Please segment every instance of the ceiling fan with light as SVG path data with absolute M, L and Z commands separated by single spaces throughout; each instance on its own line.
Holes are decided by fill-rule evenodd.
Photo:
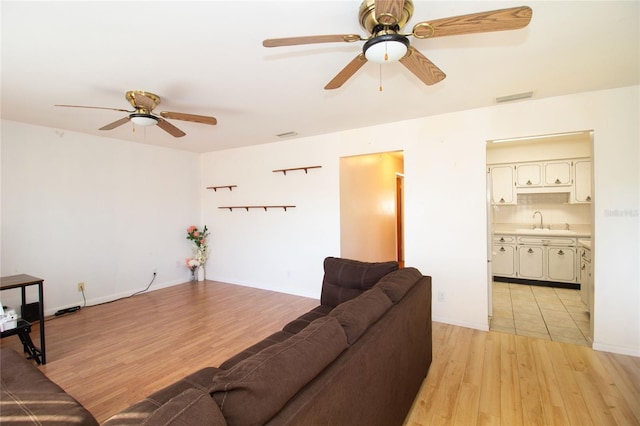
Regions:
M 420 22 L 415 25 L 410 33 L 399 32 L 413 15 L 414 8 L 412 0 L 363 0 L 359 10 L 359 21 L 362 28 L 369 32 L 370 37 L 364 38 L 357 34 L 322 35 L 267 39 L 262 42 L 264 47 L 274 47 L 321 43 L 365 41 L 361 52 L 324 87 L 328 90 L 339 88 L 368 61 L 383 63 L 393 61 L 399 61 L 425 84 L 432 85 L 442 81 L 447 75 L 410 44 L 408 37 L 412 36 L 419 39 L 447 36 L 519 29 L 528 25 L 532 16 L 532 9 L 526 6 L 516 7 Z
M 125 97 L 134 109 L 131 110 L 116 108 L 73 105 L 65 105 L 59 104 L 54 106 L 65 107 L 102 109 L 125 112 L 129 113 L 129 115 L 102 127 L 98 130 L 111 130 L 125 124 L 130 121 L 137 125 L 144 126 L 156 125 L 174 137 L 180 137 L 185 136 L 184 132 L 169 122 L 165 120 L 165 118 L 199 123 L 213 125 L 217 125 L 217 120 L 213 117 L 175 112 L 161 111 L 158 116 L 152 112 L 161 102 L 160 97 L 152 93 L 138 90 L 127 91 Z

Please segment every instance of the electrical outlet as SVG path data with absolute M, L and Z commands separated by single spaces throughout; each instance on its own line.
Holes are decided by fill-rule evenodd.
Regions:
M 438 291 L 438 301 L 441 302 L 446 302 L 446 293 L 443 291 Z
M 77 286 L 78 290 L 78 292 L 84 292 L 85 290 L 85 283 L 83 282 L 79 282 Z

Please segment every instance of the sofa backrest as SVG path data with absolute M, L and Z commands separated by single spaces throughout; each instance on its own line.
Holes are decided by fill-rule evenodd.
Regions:
M 392 305 L 391 301 L 382 290 L 374 287 L 355 298 L 340 304 L 331 311 L 328 315 L 338 319 L 344 330 L 347 337 L 347 340 L 350 346 L 374 323 L 379 320 Z
M 375 288 L 380 288 L 394 304 L 404 297 L 407 292 L 423 277 L 422 273 L 417 269 L 413 267 L 407 267 L 390 273 L 381 278 L 375 285 Z
M 314 321 L 298 333 L 281 342 L 276 343 L 224 370 L 214 377 L 209 391 L 219 407 L 229 425 L 260 425 L 265 423 L 281 409 L 300 389 L 314 378 L 328 365 L 333 361 L 348 347 L 346 335 L 337 319 L 332 317 L 324 317 Z
M 402 424 L 431 363 L 431 281 L 429 277 L 420 277 L 408 290 L 404 296 L 395 303 L 376 321 L 344 352 L 292 398 L 266 425 L 270 426 L 311 425 L 353 425 L 384 426 Z
M 333 307 L 352 299 L 358 296 L 373 286 L 383 277 L 391 272 L 398 270 L 399 266 L 397 261 L 379 262 L 363 262 L 349 259 L 330 257 L 324 259 L 324 275 L 321 294 L 321 304 Z

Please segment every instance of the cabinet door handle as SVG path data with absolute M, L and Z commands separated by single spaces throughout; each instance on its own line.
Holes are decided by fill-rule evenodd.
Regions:
M 505 252 L 505 248 L 503 247 L 501 247 L 499 251 L 504 252 Z
M 555 184 L 561 184 L 561 183 L 560 179 L 556 179 L 555 182 Z
M 526 185 L 532 185 L 532 183 L 529 179 L 526 183 Z
M 561 256 L 565 255 L 564 254 L 563 250 L 559 250 L 557 254 Z
M 532 249 L 530 247 L 527 252 L 527 253 L 532 254 L 534 253 Z
M 586 199 L 587 201 L 591 201 L 591 197 L 589 196 L 587 196 Z
M 504 198 L 502 198 L 498 201 L 501 203 L 505 203 L 505 202 Z
M 503 236 L 502 238 L 501 236 L 500 241 L 500 242 L 504 242 L 505 241 Z

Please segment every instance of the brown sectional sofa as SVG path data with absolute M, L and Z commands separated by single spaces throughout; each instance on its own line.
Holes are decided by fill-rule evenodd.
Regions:
M 31 361 L 11 349 L 0 348 L 0 425 L 20 425 L 37 424 L 66 426 L 67 425 L 83 425 L 90 426 L 99 424 L 90 413 L 78 402 L 57 385 L 49 380 Z
M 431 334 L 431 280 L 414 268 L 398 269 L 397 262 L 368 263 L 330 257 L 324 261 L 325 274 L 319 306 L 289 323 L 284 328 L 229 359 L 219 366 L 202 369 L 151 395 L 109 419 L 104 426 L 143 424 L 152 425 L 365 425 L 401 425 L 431 364 L 432 341 Z

